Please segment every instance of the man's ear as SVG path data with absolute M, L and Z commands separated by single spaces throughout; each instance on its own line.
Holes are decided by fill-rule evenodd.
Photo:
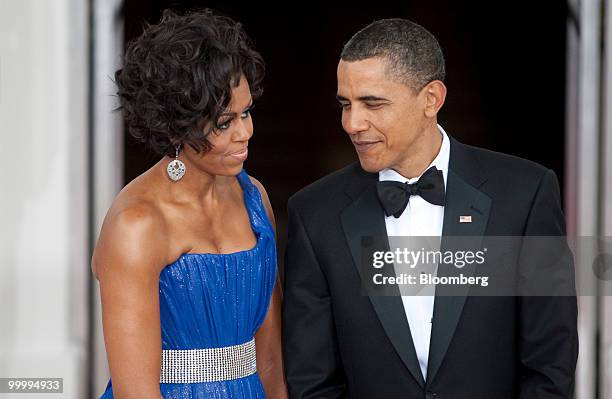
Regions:
M 436 116 L 438 112 L 442 107 L 445 101 L 447 91 L 446 87 L 442 81 L 438 80 L 434 80 L 426 85 L 421 91 L 421 95 L 425 95 L 425 107 L 424 112 L 427 117 L 432 118 Z

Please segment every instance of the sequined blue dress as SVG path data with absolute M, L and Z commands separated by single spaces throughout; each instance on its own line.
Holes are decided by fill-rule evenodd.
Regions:
M 237 177 L 244 194 L 244 199 L 252 228 L 257 238 L 257 243 L 253 249 L 227 254 L 183 254 L 173 263 L 166 266 L 160 274 L 159 290 L 162 349 L 186 349 L 219 348 L 242 344 L 252 339 L 266 316 L 276 277 L 276 253 L 274 232 L 266 213 L 259 191 L 243 169 Z M 182 399 L 211 398 L 220 399 L 265 398 L 261 382 L 256 372 L 246 377 L 216 382 L 188 383 L 159 383 L 163 398 Z M 111 380 L 101 399 L 113 398 L 112 385 Z

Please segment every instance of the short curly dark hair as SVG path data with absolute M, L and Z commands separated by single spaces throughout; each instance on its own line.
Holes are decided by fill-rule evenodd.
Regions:
M 181 15 L 171 10 L 165 10 L 160 22 L 155 25 L 147 25 L 142 35 L 130 42 L 125 52 L 123 68 L 119 69 L 115 74 L 119 100 L 130 134 L 138 141 L 146 144 L 158 154 L 174 156 L 174 146 L 187 144 L 199 152 L 208 150 L 212 147 L 206 136 L 216 129 L 220 117 L 227 109 L 231 100 L 231 90 L 239 84 L 240 78 L 243 74 L 249 83 L 253 98 L 260 96 L 265 67 L 261 55 L 256 51 L 240 24 L 227 17 L 216 14 L 212 10 L 206 9 Z

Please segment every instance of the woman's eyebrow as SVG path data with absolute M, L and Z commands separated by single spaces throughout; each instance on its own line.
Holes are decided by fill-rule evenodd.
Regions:
M 253 99 L 251 98 L 248 105 L 244 108 L 243 112 L 244 112 L 250 109 L 253 105 Z
M 226 112 L 222 114 L 221 117 L 229 117 L 233 118 L 236 117 L 237 113 L 235 112 Z M 242 112 L 242 113 L 245 112 L 250 109 L 253 105 L 253 99 L 251 98 L 249 103 L 246 107 Z

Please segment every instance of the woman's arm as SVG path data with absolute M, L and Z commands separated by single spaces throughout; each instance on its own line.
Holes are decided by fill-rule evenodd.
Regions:
M 256 344 L 257 369 L 263 384 L 266 396 L 272 399 L 284 399 L 288 398 L 283 366 L 281 343 L 281 312 L 282 294 L 280 288 L 280 280 L 277 276 L 277 280 L 273 291 L 269 308 L 265 319 L 255 336 Z M 275 231 L 275 220 L 271 205 L 266 191 L 261 183 L 254 178 L 250 177 L 259 190 L 269 219 Z
M 100 283 L 104 337 L 113 386 L 114 397 L 118 399 L 147 398 L 162 398 L 159 387 L 161 359 L 161 341 L 159 303 L 159 273 L 165 262 L 165 249 L 162 232 L 163 226 L 150 208 L 140 206 L 125 210 L 116 215 L 110 215 L 105 222 L 92 260 Z
M 283 399 L 288 398 L 283 368 L 281 345 L 281 320 L 280 316 L 281 304 L 281 300 L 280 285 L 277 280 L 273 293 L 269 309 L 266 318 L 256 334 L 255 338 L 256 342 L 257 369 L 263 384 L 267 397 L 271 399 Z

